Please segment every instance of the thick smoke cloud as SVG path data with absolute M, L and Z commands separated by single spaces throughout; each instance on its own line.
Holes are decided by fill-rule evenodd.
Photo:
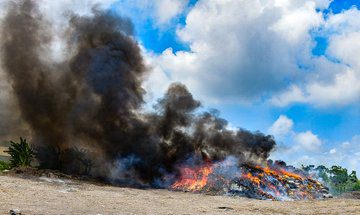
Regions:
M 94 9 L 92 16 L 70 16 L 66 37 L 69 56 L 63 63 L 53 63 L 47 60 L 46 50 L 52 39 L 50 24 L 39 12 L 35 1 L 25 0 L 11 4 L 2 26 L 2 56 L 3 66 L 10 81 L 23 119 L 27 122 L 33 134 L 33 143 L 37 149 L 40 165 L 45 168 L 58 169 L 68 173 L 85 174 L 114 180 L 121 183 L 140 184 L 154 184 L 168 174 L 176 174 L 176 166 L 184 162 L 190 157 L 199 157 L 203 160 L 223 160 L 230 156 L 235 156 L 242 162 L 257 162 L 266 160 L 275 143 L 272 137 L 243 130 L 234 131 L 226 129 L 227 125 L 226 120 L 219 118 L 216 112 L 198 113 L 197 109 L 201 106 L 200 102 L 194 99 L 185 86 L 179 83 L 172 84 L 162 99 L 158 101 L 153 113 L 145 113 L 141 108 L 145 92 L 142 86 L 143 75 L 149 71 L 144 64 L 140 49 L 132 35 L 133 29 L 130 21 L 99 10 Z

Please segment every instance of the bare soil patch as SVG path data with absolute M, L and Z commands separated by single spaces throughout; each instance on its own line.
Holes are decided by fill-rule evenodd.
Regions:
M 15 175 L 17 174 L 4 174 L 0 176 L 0 214 L 9 214 L 10 209 L 21 211 L 22 214 L 133 214 L 242 214 L 360 214 L 360 200 L 352 198 L 338 198 L 322 200 L 297 201 L 287 202 L 256 200 L 239 197 L 219 196 L 213 196 L 180 192 L 175 192 L 166 190 L 148 189 L 149 190 L 117 187 L 73 179 L 66 177 L 62 177 L 56 174 L 50 175 L 45 172 L 41 175 L 36 175 L 33 177 L 19 178 L 25 174 Z
M 4 147 L 0 146 L 0 156 L 8 156 L 10 155 L 5 152 L 7 149 L 8 151 L 8 147 Z

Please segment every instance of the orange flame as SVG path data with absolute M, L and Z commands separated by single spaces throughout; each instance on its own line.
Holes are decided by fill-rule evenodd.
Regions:
M 181 176 L 179 180 L 172 185 L 171 188 L 176 190 L 193 191 L 199 191 L 201 190 L 207 185 L 208 181 L 208 177 L 213 171 L 212 165 L 208 164 L 200 167 L 194 168 L 190 168 L 186 167 L 181 169 L 180 172 Z
M 249 180 L 257 185 L 260 185 L 261 180 L 259 179 L 261 178 L 255 177 L 250 173 L 246 173 L 248 174 L 243 175 L 243 178 L 249 179 Z

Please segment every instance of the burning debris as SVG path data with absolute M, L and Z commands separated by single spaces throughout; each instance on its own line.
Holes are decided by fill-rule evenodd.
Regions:
M 245 196 L 250 198 L 276 200 L 291 200 L 314 199 L 331 197 L 329 189 L 317 181 L 313 179 L 300 170 L 291 167 L 269 164 L 265 167 L 257 165 L 242 164 L 239 168 L 233 159 L 213 164 L 209 163 L 193 167 L 185 166 L 180 168 L 180 175 L 178 180 L 171 185 L 171 189 L 191 192 L 206 193 L 218 195 L 226 195 Z M 231 174 L 234 169 L 236 171 Z
M 317 181 L 309 177 L 286 171 L 285 169 L 279 168 L 272 169 L 268 167 L 262 167 L 258 166 L 252 167 L 244 167 L 242 168 L 244 172 L 242 177 L 235 179 L 230 186 L 229 193 L 235 195 L 243 195 L 247 197 L 260 199 L 283 200 L 290 200 L 313 199 L 332 197 L 329 193 L 329 189 Z
M 159 100 L 154 112 L 146 112 L 142 109 L 144 90 L 141 85 L 143 77 L 148 71 L 144 63 L 139 46 L 133 36 L 132 25 L 130 21 L 107 12 L 94 9 L 92 16 L 70 16 L 65 38 L 70 55 L 60 63 L 49 62 L 46 51 L 53 37 L 48 21 L 40 13 L 35 0 L 14 1 L 9 5 L 7 14 L 2 24 L 2 56 L 3 68 L 11 83 L 18 107 L 24 121 L 29 125 L 41 167 L 60 170 L 66 173 L 87 175 L 123 185 L 138 186 L 152 186 L 190 191 L 207 191 L 219 194 L 243 195 L 256 198 L 279 199 L 285 197 L 293 199 L 315 198 L 320 197 L 327 191 L 322 185 L 308 177 L 289 172 L 275 166 L 267 167 L 256 166 L 265 163 L 276 144 L 272 137 L 258 132 L 253 133 L 243 129 L 235 131 L 227 129 L 227 121 L 219 117 L 217 112 L 213 111 L 197 114 L 201 105 L 183 85 L 177 82 L 171 85 L 163 98 Z M 189 156 L 195 159 L 191 167 L 183 167 L 189 160 Z

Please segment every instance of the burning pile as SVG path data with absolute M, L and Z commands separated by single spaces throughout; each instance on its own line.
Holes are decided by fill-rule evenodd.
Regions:
M 327 187 L 326 187 L 319 182 L 307 176 L 303 176 L 295 173 L 289 172 L 281 168 L 279 169 L 271 169 L 268 167 L 255 166 L 255 167 L 242 168 L 245 172 L 243 176 L 234 180 L 230 186 L 229 193 L 236 195 L 244 195 L 251 198 L 279 200 L 287 200 L 291 199 L 295 200 L 306 199 L 326 198 L 331 196 Z
M 218 195 L 230 195 L 245 196 L 251 198 L 277 200 L 292 200 L 311 199 L 326 198 L 331 196 L 327 187 L 312 178 L 301 171 L 292 167 L 269 164 L 265 167 L 257 165 L 242 165 L 238 168 L 235 167 L 236 163 L 227 161 L 212 164 L 208 163 L 199 166 L 191 167 L 180 167 L 180 175 L 179 179 L 171 185 L 171 189 L 192 192 L 208 193 Z M 235 170 L 232 174 L 228 174 Z M 231 168 L 230 172 L 226 173 Z

